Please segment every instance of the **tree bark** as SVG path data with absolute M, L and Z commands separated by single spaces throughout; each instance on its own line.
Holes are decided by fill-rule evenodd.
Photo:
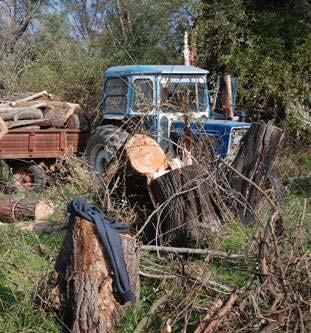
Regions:
M 66 110 L 61 108 L 57 108 L 51 107 L 53 108 L 49 108 L 45 111 L 44 112 L 44 119 L 48 120 L 51 124 L 52 127 L 58 128 L 62 128 L 65 126 L 66 118 L 65 114 Z
M 17 201 L 0 200 L 0 221 L 5 222 L 11 223 L 20 220 L 42 220 L 46 218 L 51 214 L 53 214 L 54 210 L 54 205 L 50 202 L 43 200 L 34 200 L 22 199 Z
M 220 230 L 222 225 L 220 219 L 214 207 L 210 196 L 211 192 L 211 188 L 208 182 L 206 172 L 196 164 L 173 170 L 153 180 L 150 185 L 150 189 L 153 199 L 156 204 L 162 205 L 159 209 L 158 219 L 160 223 L 156 227 L 163 236 L 163 240 L 177 246 L 194 245 L 203 245 L 211 236 L 215 232 Z
M 77 217 L 71 217 L 68 230 L 65 236 L 62 248 L 56 263 L 56 271 L 58 274 L 58 287 L 63 300 L 62 305 L 62 312 L 66 324 L 73 333 L 99 333 L 112 332 L 115 325 L 121 317 L 127 310 L 130 304 L 120 305 L 114 292 L 113 279 L 110 264 L 94 224 L 84 219 Z M 131 283 L 132 289 L 135 294 L 137 299 L 139 296 L 140 285 L 139 280 L 139 251 L 135 239 L 127 235 L 121 235 L 122 245 L 126 264 Z
M 230 75 L 226 74 L 225 74 L 222 79 L 224 83 L 224 87 L 223 88 L 221 97 L 222 99 L 222 103 L 225 113 L 226 118 L 228 119 L 232 119 L 234 115 L 233 111 L 232 96 L 232 88 Z
M 283 136 L 282 130 L 271 125 L 255 123 L 249 130 L 244 138 L 236 157 L 232 165 L 233 168 L 246 177 L 255 183 L 260 187 L 265 183 L 268 174 L 275 158 Z M 233 201 L 232 205 L 235 212 L 244 224 L 249 224 L 254 221 L 256 208 L 257 208 L 261 198 L 260 192 L 251 184 L 232 171 L 229 171 L 228 177 L 231 187 L 238 195 L 239 201 Z
M 0 106 L 0 115 L 4 121 L 15 120 L 15 121 L 20 120 L 24 120 L 29 119 L 27 120 L 34 119 L 39 119 L 43 118 L 43 114 L 42 111 L 36 108 L 30 107 L 10 107 L 4 108 Z

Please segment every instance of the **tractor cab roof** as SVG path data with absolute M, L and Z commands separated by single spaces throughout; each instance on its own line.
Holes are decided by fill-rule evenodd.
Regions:
M 108 68 L 105 72 L 105 76 L 124 76 L 137 75 L 158 74 L 190 74 L 205 75 L 209 73 L 208 71 L 197 67 L 192 66 L 178 65 L 131 65 L 127 66 L 122 66 L 112 67 Z

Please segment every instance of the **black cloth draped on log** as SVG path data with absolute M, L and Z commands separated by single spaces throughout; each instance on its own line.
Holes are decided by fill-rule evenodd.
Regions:
M 129 278 L 125 263 L 121 241 L 119 234 L 128 232 L 128 226 L 120 224 L 115 220 L 108 220 L 100 209 L 83 199 L 73 199 L 68 204 L 68 212 L 75 216 L 77 215 L 94 223 L 96 227 L 108 256 L 112 268 L 114 281 L 121 303 L 123 304 L 134 299 L 134 295 L 131 289 Z

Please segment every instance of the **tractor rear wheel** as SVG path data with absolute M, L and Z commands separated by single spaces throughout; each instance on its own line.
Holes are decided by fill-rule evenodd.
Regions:
M 110 125 L 105 125 L 103 126 L 97 127 L 88 140 L 86 147 L 85 156 L 89 164 L 96 174 L 100 176 L 104 174 L 106 169 L 115 157 L 117 152 L 123 146 L 127 139 L 129 134 L 124 130 L 116 126 Z
M 19 192 L 32 191 L 40 192 L 46 187 L 47 179 L 46 174 L 44 170 L 40 165 L 34 164 L 19 163 L 12 167 L 13 176 L 10 182 L 10 187 L 14 190 Z

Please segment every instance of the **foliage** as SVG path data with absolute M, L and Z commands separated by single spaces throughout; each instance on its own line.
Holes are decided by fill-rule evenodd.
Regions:
M 240 107 L 247 110 L 251 119 L 273 119 L 277 122 L 285 117 L 285 108 L 291 113 L 288 107 L 293 103 L 297 103 L 306 109 L 306 113 L 310 115 L 310 75 L 311 71 L 310 56 L 310 41 L 311 35 L 309 22 L 310 16 L 310 6 L 307 1 L 293 2 L 285 1 L 277 2 L 263 1 L 259 6 L 257 1 L 247 0 L 225 1 L 203 1 L 199 13 L 197 30 L 200 64 L 206 67 L 213 73 L 218 72 L 223 62 L 228 65 L 231 73 L 236 74 L 240 80 Z M 289 119 L 289 124 L 295 128 L 301 128 L 299 120 L 295 122 Z M 300 119 L 300 115 L 295 116 L 291 118 Z M 303 136 L 307 138 L 308 132 Z

